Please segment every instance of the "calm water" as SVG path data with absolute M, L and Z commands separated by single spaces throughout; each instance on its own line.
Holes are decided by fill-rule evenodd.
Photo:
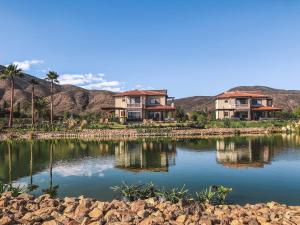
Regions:
M 40 187 L 32 193 L 41 194 L 43 189 L 58 186 L 57 190 L 58 196 L 74 196 L 83 195 L 105 200 L 112 199 L 116 195 L 110 190 L 111 186 L 120 184 L 123 180 L 129 183 L 144 183 L 152 181 L 160 186 L 168 187 L 186 185 L 190 191 L 197 191 L 210 185 L 221 184 L 231 187 L 235 190 L 230 196 L 230 200 L 236 203 L 249 203 L 264 202 L 274 200 L 279 202 L 296 205 L 300 205 L 300 136 L 290 135 L 265 137 L 245 137 L 216 139 L 166 140 L 144 140 L 115 142 L 70 140 L 0 143 L 0 179 L 6 182 L 25 185 L 32 183 Z

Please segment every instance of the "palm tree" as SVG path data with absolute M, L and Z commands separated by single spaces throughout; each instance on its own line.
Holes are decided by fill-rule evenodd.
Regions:
M 15 77 L 21 77 L 25 74 L 23 74 L 21 69 L 19 69 L 17 65 L 11 64 L 5 68 L 2 72 L 0 76 L 0 79 L 9 79 L 11 84 L 11 88 L 10 105 L 10 111 L 8 127 L 12 127 L 13 123 L 13 115 L 14 97 Z
M 39 84 L 37 80 L 32 78 L 29 82 L 30 83 L 32 88 L 31 95 L 31 110 L 32 122 L 32 126 L 34 126 L 35 120 L 34 105 L 35 107 L 34 100 L 35 95 L 34 93 L 35 89 L 35 85 L 38 85 Z
M 59 75 L 55 72 L 53 71 L 49 71 L 47 75 L 46 80 L 49 80 L 47 81 L 51 82 L 51 102 L 50 109 L 51 107 L 50 112 L 50 121 L 52 125 L 53 122 L 53 87 L 54 83 L 58 83 L 59 82 L 58 79 Z

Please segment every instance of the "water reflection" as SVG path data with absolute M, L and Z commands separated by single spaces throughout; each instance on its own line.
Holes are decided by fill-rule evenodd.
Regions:
M 245 195 L 248 202 L 249 195 L 254 201 L 273 200 L 274 192 L 280 202 L 289 199 L 286 203 L 294 203 L 296 199 L 286 195 L 290 193 L 300 194 L 300 175 L 293 172 L 300 169 L 300 136 L 294 135 L 279 135 L 275 136 L 214 138 L 206 139 L 188 139 L 174 140 L 168 139 L 125 141 L 93 141 L 71 140 L 4 142 L 0 143 L 0 179 L 7 183 L 27 184 L 37 194 L 46 193 L 61 196 L 71 195 L 76 196 L 83 194 L 91 197 L 102 198 L 109 201 L 113 196 L 109 187 L 118 184 L 122 181 L 135 182 L 153 182 L 159 185 L 167 185 L 174 186 L 186 184 L 190 190 L 196 191 L 209 185 L 220 184 L 234 187 L 238 196 Z M 253 192 L 261 194 L 255 197 Z M 262 191 L 265 186 L 268 190 Z M 239 194 L 238 190 L 242 190 Z
M 125 142 L 121 141 L 123 142 L 119 142 L 119 145 L 115 146 L 115 157 L 116 167 L 134 172 L 148 171 L 157 172 L 167 172 L 169 167 L 170 166 L 175 165 L 176 147 L 176 143 L 156 142 L 145 142 L 139 143 Z
M 262 167 L 266 164 L 270 163 L 271 157 L 270 158 L 271 151 L 270 146 L 266 145 L 262 145 L 261 143 L 257 143 L 257 140 L 248 140 L 241 142 L 236 142 L 231 140 L 227 141 L 223 139 L 224 140 L 217 140 L 216 143 L 217 157 L 217 162 L 227 167 L 234 168 Z

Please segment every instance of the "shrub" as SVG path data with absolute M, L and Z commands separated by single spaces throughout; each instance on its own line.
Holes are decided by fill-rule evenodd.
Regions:
M 119 193 L 125 201 L 134 201 L 140 199 L 156 198 L 162 201 L 169 201 L 173 203 L 184 202 L 196 202 L 200 203 L 221 204 L 225 204 L 227 196 L 233 189 L 222 186 L 211 186 L 204 190 L 195 193 L 195 199 L 190 195 L 184 184 L 181 188 L 173 188 L 169 189 L 165 188 L 160 189 L 156 187 L 153 183 L 148 184 L 130 185 L 124 182 L 119 186 L 110 187 L 112 190 Z
M 4 193 L 5 192 L 11 192 L 13 197 L 15 197 L 23 193 L 28 191 L 29 190 L 25 187 L 19 186 L 21 185 L 15 186 L 8 184 L 6 184 L 1 181 L 0 182 L 0 194 Z
M 196 201 L 203 203 L 208 203 L 217 205 L 220 204 L 225 204 L 226 202 L 227 195 L 231 192 L 232 192 L 232 188 L 228 188 L 221 185 L 222 186 L 211 186 L 208 188 L 200 192 L 196 192 Z

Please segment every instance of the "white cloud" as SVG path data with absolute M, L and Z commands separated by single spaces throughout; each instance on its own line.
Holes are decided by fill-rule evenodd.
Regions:
M 121 83 L 118 81 L 109 81 L 103 77 L 105 77 L 105 75 L 100 73 L 96 74 L 90 73 L 86 73 L 84 74 L 62 74 L 59 78 L 60 83 L 63 84 L 67 84 L 79 86 L 86 89 L 95 90 L 107 90 L 111 91 L 118 92 L 122 90 Z
M 30 70 L 31 66 L 34 65 L 41 64 L 45 62 L 42 60 L 26 60 L 24 61 L 14 61 L 13 64 L 18 66 L 21 69 L 25 71 Z

